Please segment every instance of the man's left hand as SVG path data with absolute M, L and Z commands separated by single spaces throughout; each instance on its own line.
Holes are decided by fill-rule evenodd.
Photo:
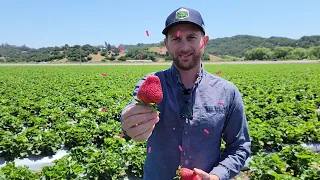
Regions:
M 195 168 L 194 169 L 194 170 L 197 174 L 198 175 L 203 178 L 201 179 L 204 180 L 219 180 L 221 179 L 217 176 L 212 174 L 209 174 L 202 170 Z

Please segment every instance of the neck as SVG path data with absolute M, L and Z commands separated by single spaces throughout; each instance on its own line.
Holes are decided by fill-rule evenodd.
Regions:
M 200 71 L 201 63 L 201 62 L 199 63 L 193 68 L 189 70 L 183 70 L 179 68 L 176 67 L 181 79 L 181 80 L 185 87 L 186 88 L 188 89 L 193 87 L 198 76 L 198 72 Z

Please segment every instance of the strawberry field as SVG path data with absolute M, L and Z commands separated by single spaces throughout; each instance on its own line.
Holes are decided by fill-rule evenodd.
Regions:
M 0 179 L 122 179 L 128 175 L 142 178 L 143 172 L 143 166 L 146 152 L 145 143 L 136 143 L 129 138 L 121 135 L 120 113 L 132 98 L 132 91 L 137 81 L 146 74 L 170 67 L 171 66 L 146 66 L 13 66 L 0 67 L 0 156 L 6 164 L 0 170 Z M 252 152 L 253 158 L 249 165 L 249 179 L 320 179 L 320 154 L 300 145 L 320 142 L 320 64 L 271 64 L 269 65 L 205 65 L 205 69 L 214 74 L 220 70 L 219 76 L 231 81 L 236 84 L 243 96 L 252 143 Z M 39 171 L 34 171 L 25 166 L 15 166 L 13 159 L 43 156 L 51 156 L 61 149 L 65 149 L 69 151 L 67 155 L 56 161 L 53 166 L 45 166 Z

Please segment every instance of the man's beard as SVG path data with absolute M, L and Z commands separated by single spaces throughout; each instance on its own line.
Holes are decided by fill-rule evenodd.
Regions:
M 202 56 L 202 54 L 200 51 L 198 54 L 194 53 L 189 57 L 187 57 L 191 59 L 186 62 L 188 63 L 183 62 L 180 60 L 179 59 L 179 55 L 175 56 L 177 55 L 172 55 L 173 61 L 176 66 L 180 69 L 186 71 L 187 71 L 197 66 L 198 62 L 199 64 Z

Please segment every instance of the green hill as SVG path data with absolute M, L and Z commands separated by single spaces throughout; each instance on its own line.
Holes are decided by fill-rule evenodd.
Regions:
M 0 62 L 39 62 L 44 61 L 48 62 L 57 61 L 69 61 L 74 62 L 78 61 L 85 62 L 91 61 L 95 62 L 100 61 L 109 61 L 133 59 L 147 59 L 155 61 L 164 60 L 170 60 L 170 56 L 166 52 L 166 51 L 163 42 L 149 44 L 138 43 L 137 45 L 130 45 L 122 44 L 119 46 L 125 50 L 121 51 L 115 46 L 107 43 L 103 46 L 92 46 L 88 44 L 82 46 L 78 45 L 71 46 L 65 45 L 64 46 L 46 47 L 36 49 L 25 46 L 18 46 L 6 44 L 0 44 Z M 299 39 L 292 39 L 284 37 L 275 37 L 265 38 L 256 36 L 244 35 L 237 35 L 232 37 L 219 38 L 210 40 L 205 50 L 205 60 L 212 60 L 212 57 L 216 56 L 231 60 L 243 60 L 246 52 L 256 48 L 268 48 L 268 58 L 275 58 L 275 56 L 270 53 L 276 48 L 283 47 L 289 47 L 290 52 L 291 50 L 299 48 L 299 53 L 301 54 L 301 48 L 305 49 L 304 56 L 289 55 L 287 51 L 288 57 L 307 57 L 320 58 L 319 48 L 313 48 L 313 47 L 320 46 L 320 36 L 304 36 Z M 312 46 L 312 55 L 307 56 L 307 53 Z M 253 55 L 252 57 L 257 57 Z

